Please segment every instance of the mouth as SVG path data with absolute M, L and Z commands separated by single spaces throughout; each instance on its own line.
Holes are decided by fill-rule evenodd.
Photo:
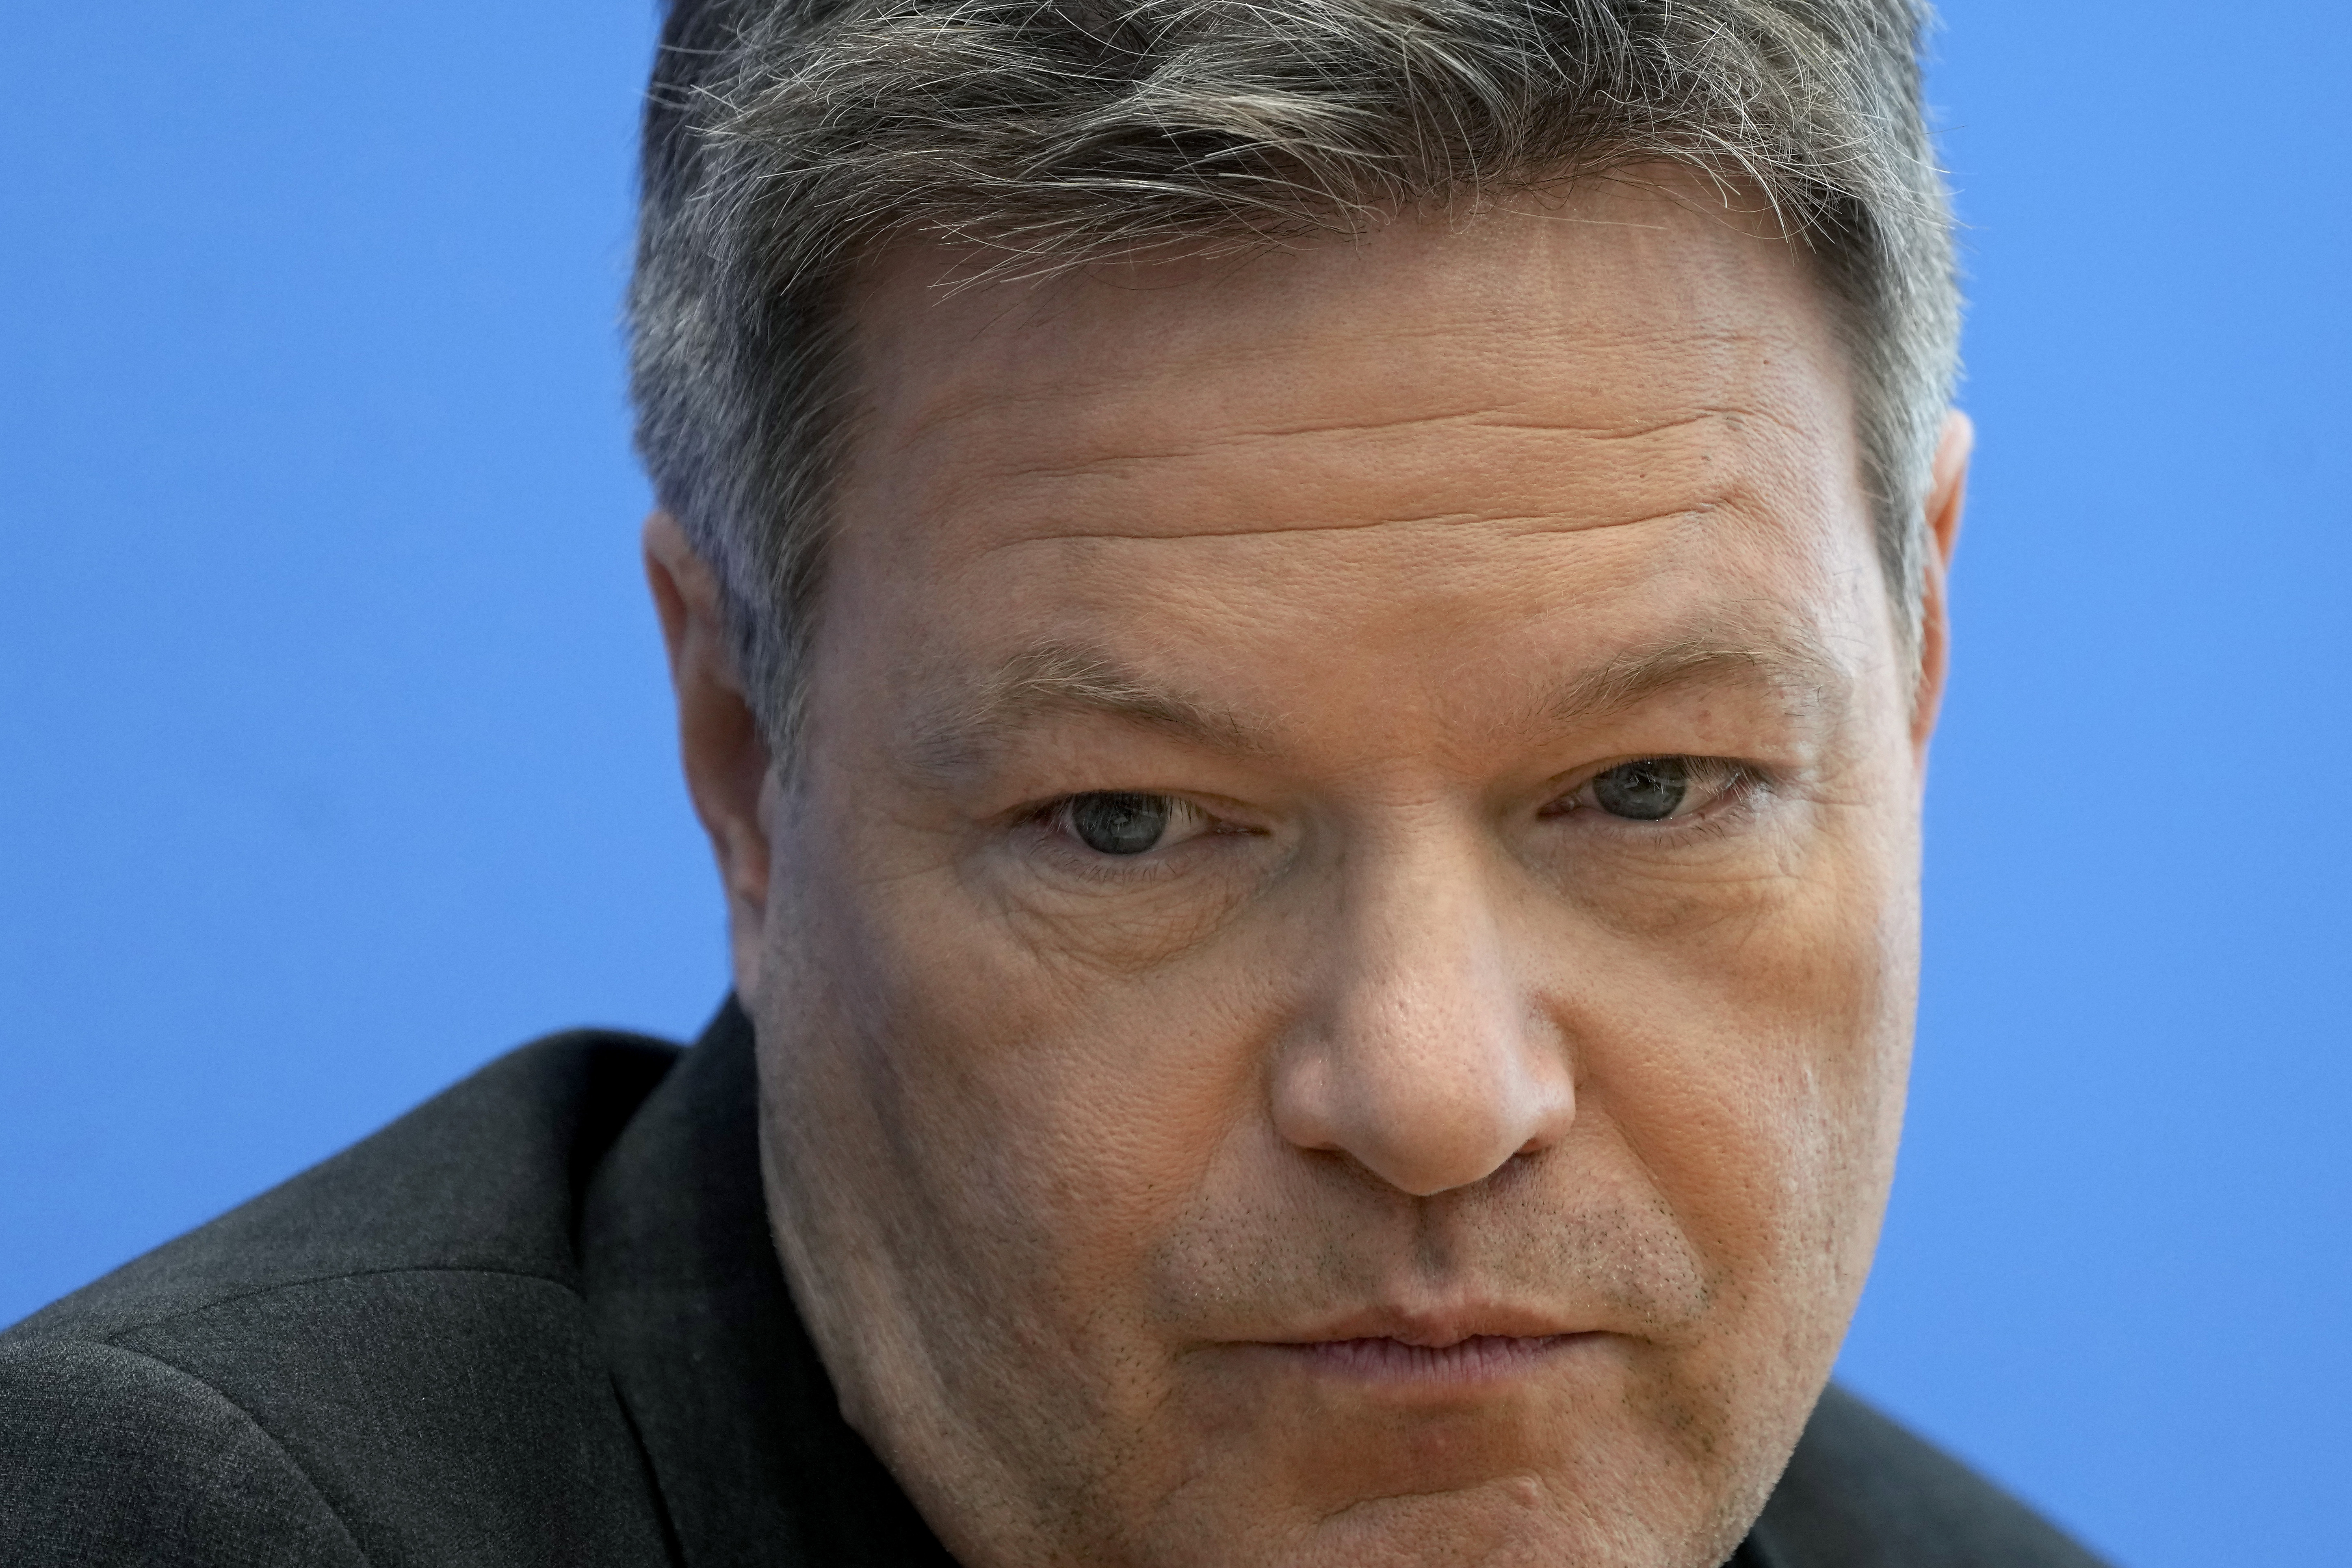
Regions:
M 1512 1381 L 1534 1372 L 1580 1343 L 1599 1337 L 1590 1333 L 1513 1334 L 1471 1333 L 1444 1344 L 1418 1343 L 1394 1336 L 1378 1335 L 1292 1342 L 1259 1342 L 1258 1348 L 1309 1373 L 1353 1383 L 1455 1387 Z
M 1571 1327 L 1544 1314 L 1482 1310 L 1458 1316 L 1428 1317 L 1377 1312 L 1322 1324 L 1308 1331 L 1254 1342 L 1250 1348 L 1306 1374 L 1355 1384 L 1433 1387 L 1461 1387 L 1505 1383 L 1524 1377 L 1603 1335 Z

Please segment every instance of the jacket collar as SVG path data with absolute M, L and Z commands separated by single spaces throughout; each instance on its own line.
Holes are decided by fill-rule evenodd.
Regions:
M 908 1500 L 838 1410 L 837 1397 L 791 1300 L 770 1236 L 761 1184 L 752 1031 L 733 998 L 647 1099 L 593 1176 L 580 1215 L 583 1287 L 622 1400 L 644 1447 L 680 1560 L 688 1567 L 954 1568 Z

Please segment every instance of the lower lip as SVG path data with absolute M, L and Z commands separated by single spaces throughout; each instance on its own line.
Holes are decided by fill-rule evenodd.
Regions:
M 1393 1338 L 1377 1337 L 1320 1342 L 1264 1343 L 1262 1348 L 1308 1372 L 1350 1382 L 1384 1384 L 1456 1386 L 1496 1384 L 1531 1373 L 1593 1334 L 1572 1333 L 1544 1336 L 1475 1335 L 1443 1347 L 1410 1344 Z

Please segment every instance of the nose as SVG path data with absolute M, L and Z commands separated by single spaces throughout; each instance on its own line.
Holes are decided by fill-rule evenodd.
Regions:
M 1482 1182 L 1517 1155 L 1538 1152 L 1563 1137 L 1575 1112 L 1573 1076 L 1565 1047 L 1514 965 L 1478 855 L 1466 847 L 1356 879 L 1335 923 L 1321 987 L 1284 1042 L 1275 1066 L 1271 1108 L 1277 1131 L 1297 1148 L 1340 1152 L 1391 1186 L 1418 1197 Z

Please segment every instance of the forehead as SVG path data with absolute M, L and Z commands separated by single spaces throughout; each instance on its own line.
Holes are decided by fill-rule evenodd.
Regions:
M 1034 285 L 942 288 L 937 254 L 896 256 L 868 278 L 851 312 L 861 405 L 840 489 L 832 601 L 858 600 L 857 626 L 943 668 L 1019 658 L 1040 642 L 1104 645 L 1152 637 L 1197 658 L 1271 656 L 1364 661 L 1386 653 L 1497 651 L 1537 624 L 1570 628 L 1593 661 L 1730 614 L 1751 626 L 1767 600 L 1818 641 L 1824 622 L 1873 615 L 1852 589 L 1873 572 L 1846 374 L 1830 310 L 1801 255 L 1777 236 L 1691 193 L 1601 185 L 1558 205 L 1455 221 L 1402 222 L 1369 238 L 1238 260 L 1127 265 Z

